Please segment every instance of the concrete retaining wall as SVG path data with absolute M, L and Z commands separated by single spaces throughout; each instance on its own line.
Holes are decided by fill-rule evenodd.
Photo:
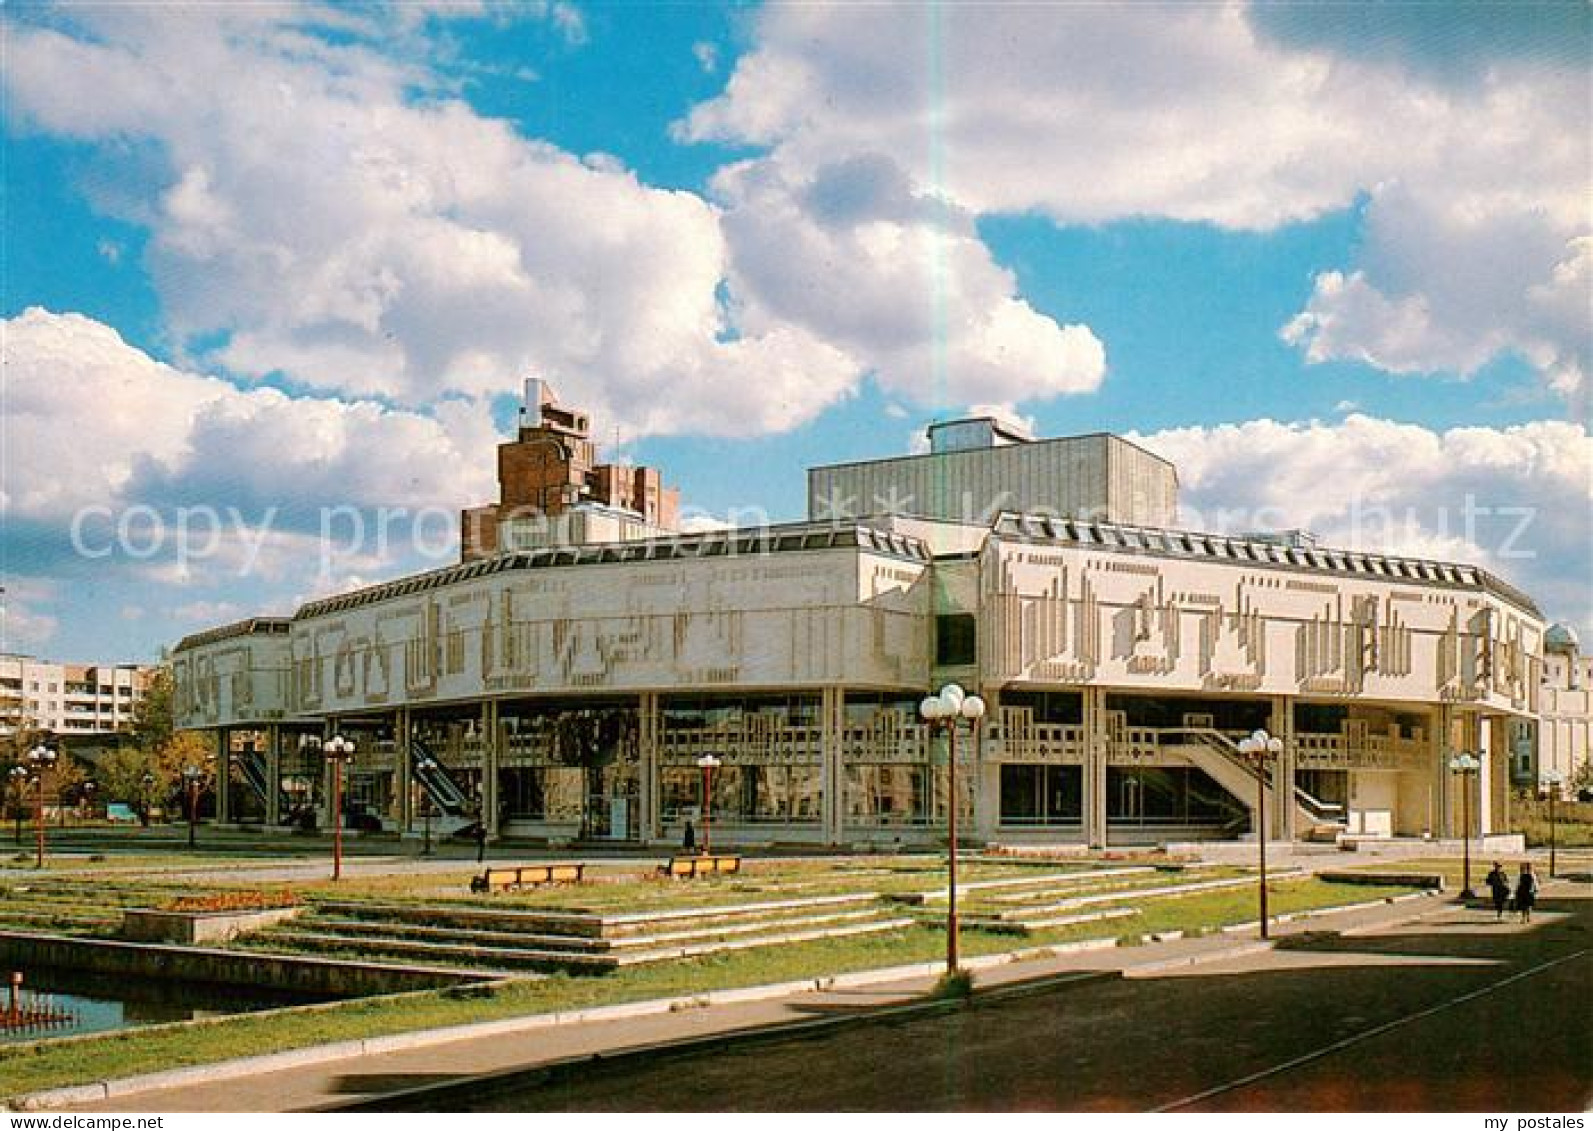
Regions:
M 483 980 L 480 975 L 436 967 L 391 965 L 348 961 L 4 931 L 0 933 L 0 965 L 15 969 L 59 968 L 128 977 L 180 979 L 184 981 L 275 990 L 332 997 L 355 997 L 451 986 Z
M 189 944 L 226 941 L 244 933 L 263 929 L 296 917 L 308 909 L 302 906 L 292 906 L 243 911 L 217 912 L 186 912 L 128 908 L 123 911 L 122 936 L 128 940 L 142 942 Z

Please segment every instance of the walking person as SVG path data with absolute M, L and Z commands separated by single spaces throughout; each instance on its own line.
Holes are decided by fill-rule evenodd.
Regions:
M 1485 880 L 1490 890 L 1496 913 L 1496 920 L 1501 920 L 1511 896 L 1511 881 L 1503 870 L 1500 862 L 1495 861 Z
M 687 854 L 695 853 L 696 849 L 696 845 L 695 830 L 692 821 L 688 819 L 685 823 L 683 838 L 683 852 Z
M 1531 922 L 1531 912 L 1537 898 L 1539 890 L 1538 881 L 1532 870 L 1531 862 L 1523 862 L 1520 867 L 1520 871 L 1515 891 L 1515 904 L 1522 923 Z

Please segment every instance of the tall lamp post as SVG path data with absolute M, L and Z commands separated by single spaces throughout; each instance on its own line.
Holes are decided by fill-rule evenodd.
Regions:
M 1471 881 L 1470 848 L 1471 826 L 1471 778 L 1479 774 L 1482 763 L 1479 757 L 1463 750 L 1449 758 L 1448 768 L 1461 782 L 1463 805 L 1463 877 L 1460 898 L 1465 899 L 1476 898 Z
M 712 775 L 714 770 L 722 766 L 722 760 L 711 754 L 705 754 L 696 761 L 702 773 L 703 856 L 712 855 L 711 841 Z
M 1269 939 L 1270 923 L 1268 900 L 1266 849 L 1267 833 L 1265 803 L 1268 764 L 1278 758 L 1283 749 L 1283 742 L 1263 729 L 1259 729 L 1238 742 L 1238 752 L 1254 765 L 1257 784 L 1256 826 L 1257 830 L 1259 871 L 1258 894 L 1260 928 L 1259 932 L 1262 939 Z
M 969 720 L 972 735 L 976 736 L 978 723 L 985 713 L 985 703 L 979 696 L 966 694 L 958 684 L 948 683 L 937 695 L 927 697 L 920 702 L 919 712 L 931 731 L 942 727 L 948 735 L 948 900 L 946 966 L 948 974 L 957 972 L 959 965 L 959 927 L 957 899 L 958 832 L 957 827 L 958 796 L 957 775 L 957 733 L 959 720 Z
M 1557 869 L 1557 837 L 1556 804 L 1564 782 L 1564 774 L 1552 769 L 1543 772 L 1539 777 L 1540 786 L 1547 796 L 1549 807 L 1550 856 L 1549 865 L 1549 878 L 1555 878 Z
M 14 841 L 17 846 L 22 845 L 22 831 L 24 812 L 26 801 L 26 789 L 29 782 L 30 774 L 26 766 L 18 764 L 13 766 L 8 773 L 9 782 L 14 792 L 14 816 L 15 820 Z
M 342 777 L 344 764 L 352 758 L 355 750 L 354 742 L 340 735 L 335 735 L 323 744 L 322 751 L 331 766 L 333 774 L 331 816 L 334 838 L 334 854 L 332 880 L 337 881 L 341 879 L 342 857 Z
M 422 856 L 432 855 L 432 841 L 431 832 L 432 806 L 430 793 L 426 788 L 423 781 L 421 787 L 422 812 L 424 834 Z M 429 754 L 415 762 L 414 767 L 423 780 L 439 769 L 439 765 Z
M 150 821 L 150 813 L 152 806 L 153 788 L 156 782 L 155 776 L 151 773 L 145 772 L 140 779 L 141 790 L 140 799 L 140 814 L 143 827 L 148 828 Z
M 33 769 L 33 782 L 36 792 L 36 867 L 42 869 L 45 864 L 46 833 L 45 829 L 43 799 L 45 774 L 55 765 L 58 757 L 57 752 L 41 743 L 32 748 L 26 756 Z
M 196 847 L 196 835 L 198 812 L 199 790 L 203 775 L 201 770 L 197 765 L 189 764 L 182 769 L 188 812 L 188 846 L 191 850 Z

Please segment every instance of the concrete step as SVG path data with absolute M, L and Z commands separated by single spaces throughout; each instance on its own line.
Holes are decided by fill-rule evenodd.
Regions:
M 1057 888 L 1087 886 L 1102 878 L 1155 874 L 1159 870 L 1152 865 L 1055 873 L 981 881 L 959 882 L 957 888 L 959 898 L 969 895 L 1008 891 L 1006 895 L 988 895 L 992 899 L 1007 899 L 1018 900 L 1029 898 L 1028 889 L 1051 887 Z M 932 889 L 897 897 L 902 903 L 927 903 L 944 901 L 948 895 L 943 885 L 940 889 Z
M 284 943 L 296 948 L 320 951 L 339 951 L 356 950 L 363 955 L 381 955 L 471 966 L 487 966 L 503 969 L 561 970 L 600 973 L 617 968 L 618 960 L 609 955 L 579 953 L 523 947 L 482 946 L 390 938 L 354 938 L 346 935 L 290 929 L 279 929 L 253 936 L 255 944 Z
M 748 922 L 720 923 L 712 922 L 677 930 L 607 938 L 433 926 L 317 916 L 298 919 L 293 928 L 324 934 L 346 935 L 351 941 L 384 938 L 427 941 L 477 946 L 521 948 L 582 954 L 599 954 L 617 950 L 640 949 L 675 943 L 708 940 L 783 931 L 798 927 L 865 921 L 881 914 L 877 907 L 798 915 L 789 914 Z
M 793 931 L 772 934 L 625 953 L 619 958 L 622 964 L 629 965 L 656 962 L 775 945 L 785 945 L 903 929 L 915 925 L 916 920 L 905 917 L 896 917 L 849 925 Z
M 998 919 L 979 916 L 969 916 L 962 920 L 965 925 L 998 933 L 1028 935 L 1040 931 L 1133 917 L 1142 913 L 1136 908 L 1114 908 L 1097 911 L 1063 915 L 1043 915 L 1032 918 L 1018 918 Z
M 1145 888 L 1136 888 L 1074 896 L 1048 903 L 1000 910 L 993 913 L 992 918 L 1005 921 L 1025 921 L 1055 913 L 1069 912 L 1083 907 L 1131 899 L 1137 900 L 1171 898 L 1226 888 L 1254 885 L 1257 881 L 1256 875 L 1243 876 Z M 1307 873 L 1302 869 L 1294 868 L 1269 872 L 1269 881 L 1304 877 Z

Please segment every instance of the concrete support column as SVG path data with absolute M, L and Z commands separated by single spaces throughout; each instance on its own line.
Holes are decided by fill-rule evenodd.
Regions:
M 989 730 L 999 716 L 998 692 L 993 691 L 982 692 L 987 708 L 986 714 L 977 731 L 978 739 L 969 767 L 970 780 L 974 783 L 974 800 L 973 833 L 987 843 L 997 838 L 1000 817 L 1000 764 L 996 757 L 986 755 L 989 748 Z
M 821 777 L 823 840 L 826 845 L 839 845 L 844 835 L 845 798 L 844 745 L 844 689 L 831 686 L 822 689 L 821 712 Z
M 1431 714 L 1431 733 L 1429 737 L 1429 829 L 1435 837 L 1447 839 L 1455 835 L 1452 799 L 1447 763 L 1451 752 L 1452 736 L 1455 725 L 1455 712 L 1452 706 L 1445 704 L 1436 708 Z
M 1297 766 L 1293 699 L 1287 696 L 1273 696 L 1270 703 L 1269 732 L 1283 742 L 1283 751 L 1274 766 L 1273 836 L 1279 840 L 1296 840 L 1302 831 L 1297 827 L 1298 815 L 1295 797 Z
M 645 842 L 657 841 L 661 836 L 661 782 L 659 770 L 659 751 L 660 697 L 656 692 L 644 692 L 638 698 L 638 743 L 640 807 L 640 837 Z
M 226 823 L 231 817 L 231 760 L 230 756 L 231 734 L 229 728 L 218 728 L 216 732 L 214 778 L 215 806 L 216 820 L 217 824 Z
M 1473 836 L 1479 828 L 1486 828 L 1485 798 L 1491 755 L 1483 736 L 1486 730 L 1479 713 L 1473 710 L 1458 710 L 1455 714 L 1455 734 L 1453 744 L 1446 746 L 1440 765 L 1446 784 L 1448 815 L 1445 836 L 1453 838 Z M 1483 765 L 1477 775 L 1458 775 L 1448 769 L 1449 756 L 1461 751 L 1469 752 L 1479 757 Z M 1470 809 L 1470 826 L 1466 822 L 1468 804 Z M 1469 790 L 1469 798 L 1463 795 Z
M 395 788 L 398 800 L 397 819 L 401 835 L 412 832 L 416 817 L 416 802 L 410 750 L 411 734 L 410 714 L 408 707 L 399 707 L 394 714 L 394 730 Z
M 1475 717 L 1476 736 L 1473 750 L 1482 762 L 1475 784 L 1476 790 L 1472 800 L 1477 834 L 1483 835 L 1494 830 L 1497 815 L 1496 794 L 1497 783 L 1508 778 L 1508 747 L 1505 742 L 1495 742 L 1497 717 L 1479 712 Z
M 499 834 L 499 771 L 501 739 L 499 717 L 499 705 L 497 700 L 487 700 L 482 703 L 481 730 L 481 792 L 482 816 L 489 839 L 496 839 Z
M 1083 831 L 1089 847 L 1105 848 L 1108 842 L 1107 813 L 1107 773 L 1109 746 L 1106 722 L 1106 694 L 1102 688 L 1086 687 L 1082 695 L 1082 726 L 1084 746 L 1083 781 Z
M 265 822 L 268 828 L 279 825 L 281 821 L 281 788 L 282 734 L 280 725 L 270 724 L 267 728 L 264 758 L 266 793 L 264 800 Z
M 1512 798 L 1511 777 L 1513 750 L 1511 744 L 1512 716 L 1500 715 L 1491 718 L 1492 748 L 1496 753 L 1496 763 L 1492 775 L 1491 807 L 1492 823 L 1487 832 L 1506 833 L 1511 829 L 1511 802 Z

